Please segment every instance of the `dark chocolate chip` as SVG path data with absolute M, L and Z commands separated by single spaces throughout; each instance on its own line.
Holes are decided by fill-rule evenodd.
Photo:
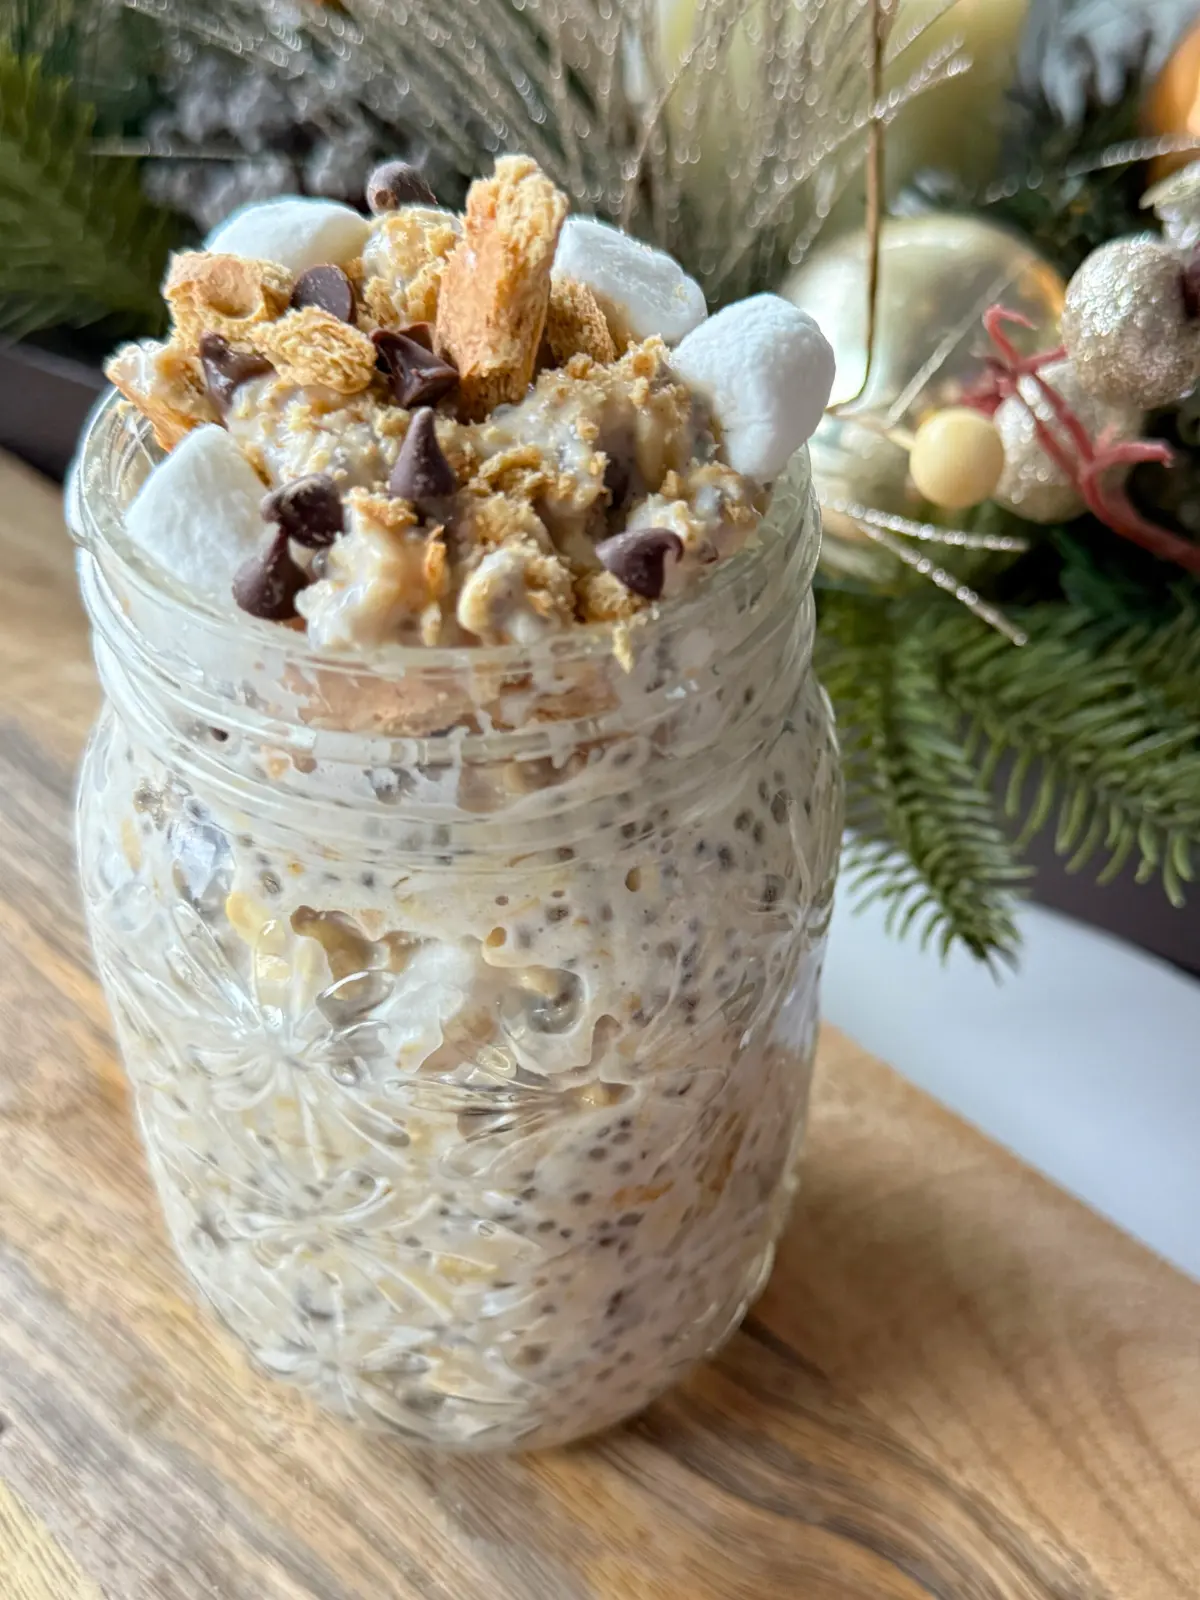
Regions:
M 380 361 L 389 376 L 395 403 L 407 408 L 432 404 L 450 392 L 458 382 L 459 374 L 454 367 L 413 336 L 415 329 L 407 332 L 379 330 L 372 335 Z M 421 324 L 417 326 L 425 330 L 429 325 Z
M 347 323 L 354 322 L 356 304 L 353 286 L 346 273 L 337 265 L 325 264 L 309 268 L 297 278 L 290 297 L 290 305 L 295 309 L 311 307 L 324 311 Z
M 328 474 L 311 474 L 294 480 L 270 492 L 262 501 L 262 514 L 265 520 L 275 523 L 288 537 L 306 548 L 317 549 L 328 547 L 344 529 L 343 504 L 333 479 Z
M 434 348 L 434 325 L 428 322 L 415 322 L 400 330 L 408 338 L 414 340 L 426 349 L 432 352 Z
M 387 485 L 391 495 L 410 501 L 419 511 L 452 494 L 458 485 L 455 475 L 436 438 L 434 412 L 427 407 L 415 411 Z
M 286 532 L 280 529 L 261 550 L 244 562 L 235 575 L 232 586 L 234 599 L 239 608 L 256 617 L 274 621 L 287 621 L 296 615 L 295 598 L 308 582 L 307 575 L 291 556 Z
M 199 343 L 199 353 L 208 393 L 219 411 L 223 414 L 228 410 L 237 388 L 245 382 L 273 371 L 271 364 L 264 358 L 251 352 L 237 351 L 223 336 L 211 331 L 202 334 Z
M 603 540 L 596 547 L 596 553 L 604 567 L 632 592 L 646 599 L 654 600 L 660 597 L 664 589 L 666 557 L 670 554 L 677 562 L 683 554 L 683 544 L 678 534 L 666 529 L 651 528 L 640 530 L 630 530 Z
M 408 162 L 396 159 L 382 163 L 371 172 L 366 185 L 366 196 L 368 205 L 373 215 L 387 212 L 408 204 L 437 205 L 436 195 L 417 168 Z

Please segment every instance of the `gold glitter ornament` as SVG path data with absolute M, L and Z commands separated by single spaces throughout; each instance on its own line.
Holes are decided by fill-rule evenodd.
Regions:
M 824 510 L 823 568 L 829 573 L 891 587 L 903 581 L 902 562 L 863 534 L 858 524 L 835 507 L 852 503 L 920 522 L 941 520 L 910 479 L 907 434 L 914 433 L 929 413 L 954 404 L 981 374 L 988 347 L 980 322 L 985 309 L 999 300 L 1034 324 L 1017 335 L 1025 353 L 1056 345 L 1065 281 L 1028 243 L 1006 229 L 973 216 L 933 213 L 884 220 L 881 230 L 875 349 L 866 375 L 868 245 L 865 229 L 817 245 L 779 291 L 814 316 L 834 348 L 837 370 L 831 405 L 845 404 L 845 411 L 828 410 L 810 442 L 813 475 Z
M 1184 264 L 1177 250 L 1152 233 L 1113 240 L 1090 254 L 1068 284 L 1061 325 L 1063 340 L 1081 386 L 1098 400 L 1150 409 L 1176 402 L 1190 394 L 1200 376 L 1200 319 L 1193 315 L 1185 291 Z
M 1038 437 L 1031 406 L 1043 422 L 1060 438 L 1064 437 L 1050 406 L 1033 377 L 1020 379 L 1021 398 L 1013 395 L 1001 403 L 992 420 L 1004 446 L 1005 466 L 992 499 L 1024 519 L 1041 524 L 1070 521 L 1086 509 L 1082 497 L 1066 473 L 1047 455 Z M 1083 389 L 1071 360 L 1060 360 L 1042 369 L 1042 376 L 1064 400 L 1093 439 L 1106 432 L 1114 441 L 1136 439 L 1144 419 L 1141 410 L 1127 402 L 1105 403 Z

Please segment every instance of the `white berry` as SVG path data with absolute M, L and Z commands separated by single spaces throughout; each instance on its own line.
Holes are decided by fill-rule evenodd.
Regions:
M 790 302 L 774 294 L 759 294 L 730 305 L 688 334 L 671 356 L 672 369 L 688 384 L 708 400 L 721 429 L 724 458 L 738 471 L 765 484 L 778 476 L 793 453 L 813 434 L 827 405 L 834 378 L 834 352 L 813 318 Z
M 235 571 L 265 536 L 260 507 L 266 489 L 225 429 L 209 423 L 192 430 L 148 476 L 126 514 L 126 528 L 132 540 L 191 593 L 232 605 L 231 584 Z
M 360 256 L 370 231 L 370 223 L 351 207 L 330 200 L 286 195 L 274 200 L 242 206 L 210 232 L 203 244 L 206 250 L 248 258 L 275 262 L 295 275 L 320 264 L 344 265 Z
M 969 407 L 949 407 L 926 418 L 917 430 L 910 453 L 909 470 L 917 491 L 934 505 L 947 510 L 963 510 L 992 497 L 1005 466 L 1004 445 L 992 420 Z
M 579 280 L 592 289 L 616 337 L 639 342 L 655 334 L 672 346 L 705 320 L 707 308 L 703 291 L 673 258 L 594 218 L 569 217 L 562 228 L 554 263 L 554 275 Z

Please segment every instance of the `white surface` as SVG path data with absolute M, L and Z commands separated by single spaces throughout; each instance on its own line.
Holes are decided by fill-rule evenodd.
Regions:
M 965 955 L 954 955 L 946 966 L 911 942 L 888 938 L 879 907 L 852 914 L 844 903 L 835 916 L 824 987 L 824 1011 L 829 1020 L 915 1083 L 1186 1271 L 1200 1277 L 1200 983 L 1127 945 L 1042 908 L 1026 907 L 1020 917 L 1025 942 L 1020 973 L 997 980 Z

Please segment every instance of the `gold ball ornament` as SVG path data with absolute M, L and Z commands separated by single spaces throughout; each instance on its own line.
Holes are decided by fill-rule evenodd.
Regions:
M 1040 524 L 1069 521 L 1083 513 L 1085 503 L 1071 479 L 1043 450 L 1031 410 L 1061 438 L 1062 434 L 1050 406 L 1034 379 L 1027 377 L 1020 380 L 1021 396 L 1005 399 L 995 413 L 994 424 L 1004 447 L 1005 466 L 993 498 L 1000 504 L 1025 519 Z M 1143 413 L 1130 403 L 1104 403 L 1084 389 L 1070 360 L 1061 360 L 1042 369 L 1042 375 L 1070 407 L 1093 440 L 1107 430 L 1115 439 L 1130 440 L 1140 435 Z
M 885 219 L 881 229 L 875 348 L 865 389 L 867 316 L 868 241 L 861 229 L 815 247 L 779 291 L 814 316 L 833 347 L 838 370 L 830 405 L 853 401 L 842 414 L 827 411 L 809 445 L 814 479 L 821 501 L 853 502 L 919 520 L 947 520 L 920 493 L 910 475 L 909 453 L 888 432 L 915 432 L 928 413 L 956 405 L 964 390 L 979 378 L 989 346 L 980 322 L 984 309 L 997 300 L 1029 319 L 1033 328 L 1018 330 L 1018 344 L 1028 353 L 1056 345 L 1065 281 L 1026 241 L 989 221 L 951 213 Z M 900 581 L 903 571 L 897 559 L 868 541 L 851 519 L 826 510 L 822 563 L 828 572 L 881 585 Z
M 1153 234 L 1114 239 L 1089 255 L 1073 276 L 1067 288 L 1061 326 L 1063 340 L 1081 386 L 1097 399 L 1115 404 L 1128 403 L 1146 410 L 1176 402 L 1191 392 L 1200 376 L 1200 319 L 1193 315 L 1185 294 L 1184 262 L 1176 249 Z
M 937 508 L 959 512 L 992 497 L 1005 466 L 1004 444 L 992 420 L 969 407 L 949 407 L 928 416 L 917 429 L 910 452 L 909 469 L 916 491 Z
M 1175 46 L 1145 98 L 1142 109 L 1141 122 L 1143 132 L 1150 137 L 1200 137 L 1200 23 L 1196 24 Z M 1152 177 L 1157 180 L 1195 160 L 1192 152 L 1178 152 L 1157 157 L 1152 167 Z

